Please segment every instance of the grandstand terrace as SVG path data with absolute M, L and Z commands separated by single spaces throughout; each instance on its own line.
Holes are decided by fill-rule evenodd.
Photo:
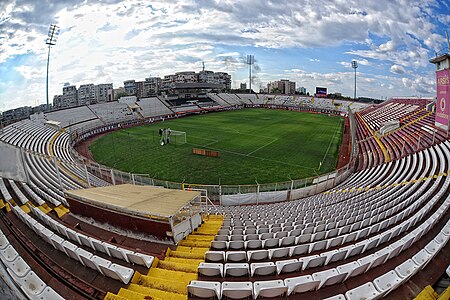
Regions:
M 245 299 L 275 298 L 280 299 L 375 299 L 384 297 L 394 299 L 413 299 L 427 286 L 436 283 L 448 267 L 450 260 L 450 217 L 450 144 L 447 133 L 434 126 L 434 112 L 427 111 L 428 99 L 392 99 L 379 105 L 368 105 L 355 102 L 298 96 L 250 94 L 207 93 L 207 99 L 189 104 L 171 102 L 161 97 L 144 98 L 132 103 L 115 102 L 83 106 L 34 115 L 29 119 L 6 126 L 0 136 L 2 150 L 22 162 L 24 173 L 1 170 L 0 185 L 0 240 L 1 274 L 12 293 L 18 293 L 18 298 L 41 299 L 149 299 Z M 176 243 L 176 237 L 162 237 L 111 226 L 107 223 L 74 214 L 65 196 L 65 191 L 109 186 L 123 183 L 152 185 L 152 180 L 140 181 L 138 174 L 130 174 L 102 166 L 76 152 L 74 147 L 88 139 L 110 131 L 198 113 L 235 109 L 242 107 L 286 109 L 346 116 L 351 126 L 351 158 L 343 174 L 338 172 L 316 178 L 313 185 L 289 190 L 290 202 L 279 196 L 285 190 L 264 193 L 266 204 L 232 205 L 233 195 L 220 204 L 210 202 L 202 192 L 201 221 L 184 232 L 186 237 Z M 380 130 L 386 122 L 397 120 L 401 126 L 382 134 Z M 48 125 L 48 121 L 58 122 L 60 129 Z M 0 165 L 11 167 L 5 160 Z M 253 195 L 236 195 L 249 198 Z

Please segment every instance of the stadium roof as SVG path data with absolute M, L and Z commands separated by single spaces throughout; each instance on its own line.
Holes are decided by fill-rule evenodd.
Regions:
M 49 120 L 45 122 L 46 124 L 56 126 L 60 126 L 61 122 L 52 120 Z
M 224 84 L 208 83 L 204 83 L 199 82 L 195 83 L 174 83 L 172 86 L 172 88 L 177 89 L 222 89 L 226 86 Z
M 435 58 L 430 59 L 431 64 L 432 63 L 436 63 L 442 61 L 446 59 L 450 59 L 450 54 L 446 53 L 441 55 L 435 57 Z

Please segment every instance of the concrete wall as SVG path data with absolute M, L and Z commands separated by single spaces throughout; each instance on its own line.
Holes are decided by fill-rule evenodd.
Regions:
M 0 162 L 0 176 L 4 178 L 12 179 L 18 181 L 27 181 L 26 173 L 25 173 L 21 151 L 20 149 L 13 146 L 9 144 L 3 143 L 5 142 L 0 142 L 0 151 L 1 155 Z

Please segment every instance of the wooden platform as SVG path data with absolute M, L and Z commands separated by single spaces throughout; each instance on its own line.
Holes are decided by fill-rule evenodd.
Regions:
M 152 216 L 168 218 L 176 214 L 181 208 L 189 203 L 196 198 L 200 196 L 200 192 L 196 191 L 187 191 L 166 189 L 150 186 L 143 186 L 128 184 L 94 188 L 65 191 L 66 198 L 75 200 L 97 206 L 141 216 Z
M 69 203 L 71 213 L 94 219 L 98 222 L 105 223 L 127 230 L 149 234 L 159 239 L 170 239 L 174 236 L 173 231 L 174 230 L 172 221 L 180 210 L 192 201 L 200 198 L 200 192 L 196 191 L 189 191 L 173 190 L 149 186 L 142 186 L 127 184 L 121 185 L 66 191 L 65 196 Z

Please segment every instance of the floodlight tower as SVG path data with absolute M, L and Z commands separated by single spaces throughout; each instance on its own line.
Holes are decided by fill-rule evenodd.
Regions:
M 46 110 L 49 111 L 49 104 L 48 85 L 49 65 L 49 63 L 51 46 L 55 45 L 57 40 L 57 36 L 58 36 L 60 30 L 58 26 L 54 24 L 51 24 L 49 29 L 48 36 L 46 43 L 48 46 L 47 70 L 46 75 Z
M 352 60 L 351 65 L 354 70 L 354 100 L 356 100 L 356 69 L 358 68 L 358 64 L 356 60 Z
M 254 55 L 247 55 L 247 62 L 246 62 L 249 66 L 249 88 L 250 94 L 252 91 L 252 86 L 251 88 L 252 82 L 251 72 L 252 70 L 252 66 L 254 63 Z

